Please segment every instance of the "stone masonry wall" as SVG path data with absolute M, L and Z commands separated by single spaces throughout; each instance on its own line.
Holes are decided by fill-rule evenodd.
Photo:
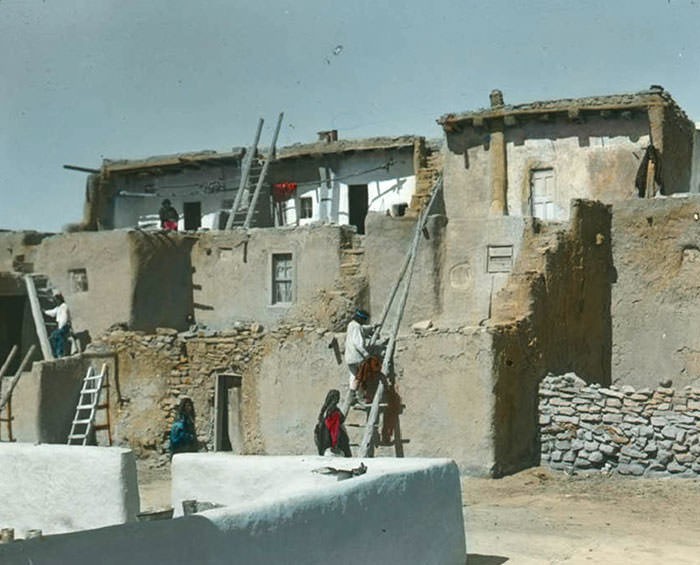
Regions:
M 604 388 L 597 384 L 586 385 L 582 379 L 570 374 L 556 377 L 549 376 L 541 382 L 539 392 L 539 417 L 542 464 L 561 470 L 603 470 L 624 475 L 671 475 L 694 476 L 700 474 L 700 389 L 687 387 L 681 390 L 666 387 L 635 389 L 630 386 Z

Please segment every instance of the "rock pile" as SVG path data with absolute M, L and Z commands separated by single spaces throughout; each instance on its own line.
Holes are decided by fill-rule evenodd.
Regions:
M 549 376 L 542 381 L 539 392 L 539 416 L 542 463 L 556 469 L 569 470 L 603 469 L 625 475 L 680 475 L 695 476 L 700 474 L 700 389 L 688 387 L 680 391 L 665 387 L 638 389 L 628 386 L 606 388 L 596 384 L 588 385 L 575 375 Z

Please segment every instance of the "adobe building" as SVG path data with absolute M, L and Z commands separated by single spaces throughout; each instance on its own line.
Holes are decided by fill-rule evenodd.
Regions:
M 48 274 L 94 339 L 90 350 L 72 362 L 84 367 L 94 362 L 89 355 L 111 356 L 121 398 L 112 398 L 116 441 L 133 446 L 142 456 L 163 454 L 174 408 L 183 393 L 194 399 L 202 445 L 244 453 L 295 454 L 313 451 L 310 431 L 327 390 L 345 385 L 347 372 L 330 344 L 339 341 L 352 308 L 362 305 L 376 318 L 386 302 L 435 179 L 442 175 L 442 188 L 429 212 L 397 343 L 395 364 L 404 410 L 400 419 L 406 455 L 453 457 L 463 473 L 498 476 L 538 463 L 542 454 L 538 390 L 545 375 L 575 372 L 587 385 L 653 387 L 670 377 L 677 388 L 699 382 L 698 342 L 682 307 L 695 296 L 695 265 L 700 236 L 694 214 L 700 202 L 687 193 L 691 176 L 692 128 L 669 94 L 656 89 L 635 94 L 504 106 L 496 95 L 492 109 L 442 117 L 446 141 L 440 152 L 416 139 L 328 141 L 282 149 L 271 164 L 266 196 L 268 226 L 244 230 L 195 230 L 179 233 L 126 229 L 35 238 L 30 242 L 10 233 L 3 268 L 11 278 L 25 271 Z M 24 433 L 35 442 L 51 420 L 38 390 L 50 390 L 49 373 L 68 369 L 45 362 L 17 387 L 17 403 L 33 416 Z M 354 222 L 351 196 L 358 186 L 366 216 Z M 69 290 L 76 270 L 84 270 L 88 290 Z M 275 198 L 275 185 L 297 186 L 286 198 Z M 120 191 L 111 196 L 121 210 L 132 197 Z M 204 161 L 187 174 L 214 166 Z M 400 203 L 410 205 L 404 215 L 397 211 Z M 648 352 L 649 364 L 635 361 Z M 175 193 L 157 193 L 156 201 Z

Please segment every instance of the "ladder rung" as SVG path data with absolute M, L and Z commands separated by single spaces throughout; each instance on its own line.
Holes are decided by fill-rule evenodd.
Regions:
M 107 424 L 100 424 L 94 426 L 94 430 L 102 430 L 109 429 L 110 426 Z
M 98 404 L 95 408 L 98 409 L 104 409 L 108 408 L 109 404 L 105 402 L 105 403 Z
M 83 389 L 82 388 L 81 393 L 86 394 L 93 394 L 98 392 L 102 389 L 98 388 L 96 389 Z
M 90 404 L 86 404 L 82 405 L 82 404 L 77 406 L 76 410 L 81 410 L 92 409 L 94 405 Z
M 68 437 L 69 440 L 74 439 L 81 439 L 81 440 L 86 438 L 86 434 L 70 434 Z
M 86 425 L 91 423 L 92 422 L 92 418 L 90 418 L 86 419 L 74 420 L 73 423 L 75 425 Z

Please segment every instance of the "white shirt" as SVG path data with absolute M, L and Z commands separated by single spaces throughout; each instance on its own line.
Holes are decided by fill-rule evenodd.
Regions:
M 60 329 L 70 322 L 70 313 L 67 304 L 64 302 L 55 308 L 48 310 L 44 311 L 45 314 L 49 316 L 57 318 L 58 329 Z
M 345 343 L 345 350 L 344 355 L 346 364 L 352 364 L 361 363 L 369 354 L 365 348 L 364 339 L 364 331 L 372 326 L 362 326 L 357 321 L 353 320 L 348 324 Z

